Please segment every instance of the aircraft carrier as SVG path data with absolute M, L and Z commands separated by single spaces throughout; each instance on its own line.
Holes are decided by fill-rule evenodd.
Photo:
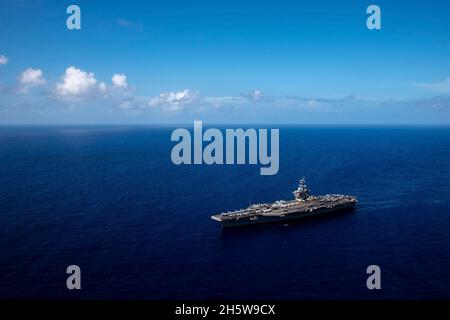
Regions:
M 229 212 L 225 212 L 211 216 L 212 219 L 221 223 L 223 227 L 232 227 L 274 222 L 280 222 L 303 218 L 307 217 L 332 213 L 345 210 L 352 210 L 358 201 L 356 197 L 351 195 L 331 194 L 320 196 L 311 195 L 309 190 L 306 185 L 305 179 L 300 179 L 298 188 L 293 191 L 295 199 L 288 201 L 277 201 L 271 204 L 255 204 L 245 209 L 238 210 Z

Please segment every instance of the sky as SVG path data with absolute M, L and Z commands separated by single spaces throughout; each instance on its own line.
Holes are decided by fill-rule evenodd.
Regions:
M 0 0 L 0 124 L 156 124 L 191 123 L 194 119 L 209 123 L 352 124 L 450 124 L 450 1 L 424 1 L 339 0 L 295 1 L 250 1 L 246 0 L 190 1 L 155 0 L 147 1 L 80 1 Z M 381 8 L 381 30 L 368 30 L 366 8 L 373 3 Z M 68 30 L 66 9 L 73 3 L 81 8 L 81 30 Z

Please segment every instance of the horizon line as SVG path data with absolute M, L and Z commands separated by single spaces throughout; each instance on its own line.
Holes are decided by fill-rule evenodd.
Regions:
M 293 127 L 302 126 L 310 127 L 313 126 L 348 127 L 450 127 L 450 123 L 371 123 L 226 123 L 206 122 L 202 121 L 207 127 L 212 126 L 269 126 Z M 40 127 L 38 126 L 47 127 L 76 126 L 127 126 L 146 127 L 144 126 L 153 127 L 168 127 L 189 126 L 193 126 L 194 121 L 187 123 L 0 123 L 0 127 Z M 195 121 L 201 121 L 200 119 Z

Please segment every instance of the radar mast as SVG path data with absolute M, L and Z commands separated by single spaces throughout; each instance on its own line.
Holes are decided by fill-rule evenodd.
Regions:
M 299 180 L 299 185 L 297 189 L 293 191 L 293 193 L 295 197 L 296 200 L 301 200 L 305 201 L 310 195 L 310 191 L 307 187 L 305 178 L 303 178 Z

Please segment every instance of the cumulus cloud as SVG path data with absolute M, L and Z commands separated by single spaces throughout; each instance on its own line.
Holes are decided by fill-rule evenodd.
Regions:
M 152 108 L 158 108 L 167 111 L 180 111 L 189 108 L 189 110 L 204 111 L 210 109 L 218 109 L 224 107 L 234 107 L 238 108 L 245 104 L 262 103 L 269 101 L 269 98 L 263 97 L 262 91 L 256 90 L 249 93 L 236 96 L 203 96 L 197 91 L 186 89 L 185 90 L 172 92 L 166 92 L 162 93 L 158 96 L 148 98 L 147 107 Z
M 0 65 L 5 65 L 7 64 L 9 60 L 6 56 L 2 54 L 1 56 L 0 54 Z
M 433 92 L 443 94 L 450 94 L 450 78 L 447 78 L 443 80 L 443 81 L 431 83 L 426 83 L 416 84 L 416 87 L 419 87 L 427 90 Z
M 114 74 L 112 78 L 112 82 L 115 88 L 122 89 L 126 89 L 128 86 L 127 80 L 127 76 L 126 75 L 122 73 L 123 74 Z
M 127 75 L 120 73 L 113 74 L 110 85 L 97 80 L 93 72 L 84 71 L 74 66 L 69 66 L 59 80 L 54 84 L 51 98 L 57 98 L 70 103 L 87 101 L 94 102 L 109 112 L 119 111 L 130 115 L 149 113 L 169 119 L 181 119 L 188 115 L 206 114 L 219 120 L 223 117 L 232 115 L 249 117 L 253 114 L 267 114 L 275 117 L 283 113 L 294 115 L 301 111 L 310 112 L 341 112 L 355 107 L 396 106 L 403 108 L 418 107 L 438 110 L 446 112 L 450 111 L 450 77 L 440 82 L 415 85 L 428 90 L 445 93 L 437 97 L 420 99 L 381 99 L 358 98 L 351 96 L 325 98 L 315 97 L 266 95 L 260 90 L 255 90 L 239 95 L 220 95 L 216 96 L 202 95 L 197 91 L 188 89 L 177 91 L 167 91 L 154 96 L 134 96 L 134 90 L 129 90 Z M 43 71 L 39 69 L 27 68 L 17 78 L 18 86 L 10 87 L 0 87 L 0 92 L 17 93 L 26 93 L 31 88 L 44 85 L 46 81 Z M 26 100 L 26 96 L 21 96 Z
M 196 92 L 187 89 L 177 92 L 169 92 L 161 93 L 159 96 L 150 98 L 148 102 L 148 106 L 153 108 L 154 107 L 161 107 L 165 109 L 175 111 L 179 110 L 184 109 L 186 105 L 192 104 L 193 102 L 198 101 L 199 96 Z
M 45 78 L 43 77 L 43 73 L 41 69 L 37 69 L 29 68 L 22 72 L 18 79 L 19 82 L 21 86 L 19 92 L 23 93 L 28 92 L 29 89 L 33 87 L 39 86 L 45 84 L 46 82 Z
M 66 98 L 80 98 L 84 95 L 91 93 L 97 90 L 106 90 L 106 85 L 100 83 L 100 89 L 97 85 L 97 80 L 95 77 L 94 73 L 84 71 L 73 66 L 66 68 L 65 74 L 61 78 L 61 82 L 56 85 L 55 91 L 58 96 Z

